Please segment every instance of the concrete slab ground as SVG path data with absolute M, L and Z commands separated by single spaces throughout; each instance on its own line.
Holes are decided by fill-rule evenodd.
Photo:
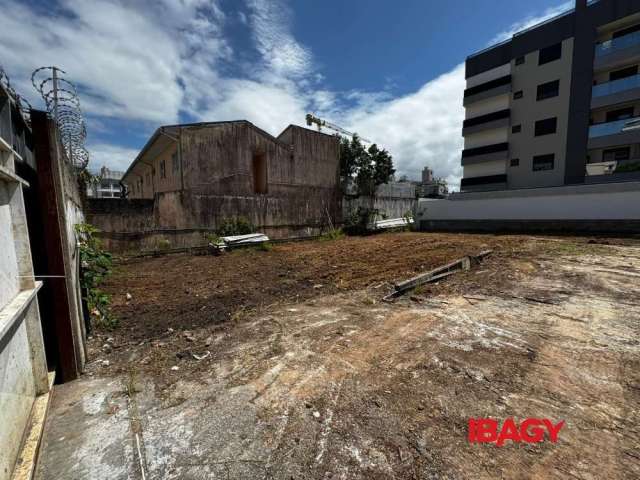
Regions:
M 457 281 L 476 287 L 440 295 L 415 292 L 392 304 L 380 302 L 381 292 L 371 289 L 341 293 L 273 307 L 220 333 L 205 328 L 193 331 L 192 351 L 172 359 L 161 373 L 152 374 L 142 368 L 171 338 L 142 347 L 132 346 L 118 354 L 129 358 L 129 373 L 114 375 L 96 359 L 83 379 L 55 388 L 36 479 L 317 479 L 538 478 L 613 479 L 640 478 L 640 252 L 639 246 L 576 246 L 559 239 L 529 256 L 478 267 Z M 467 439 L 467 419 L 476 417 L 509 418 L 545 418 L 566 422 L 557 443 L 470 444 Z

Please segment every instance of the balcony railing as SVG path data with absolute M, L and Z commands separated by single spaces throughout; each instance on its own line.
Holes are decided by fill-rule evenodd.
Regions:
M 635 117 L 600 124 L 592 125 L 589 130 L 589 138 L 593 138 L 610 135 L 629 132 L 630 131 L 636 131 L 640 132 L 640 117 Z
M 631 46 L 640 45 L 640 30 L 639 32 L 635 32 L 613 39 L 601 43 L 596 45 L 595 56 L 600 57 Z
M 609 95 L 636 88 L 640 88 L 640 75 L 634 75 L 632 76 L 612 81 L 596 85 L 592 89 L 592 97 L 594 98 Z

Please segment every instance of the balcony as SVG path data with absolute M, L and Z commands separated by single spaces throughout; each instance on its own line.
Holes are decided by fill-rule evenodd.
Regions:
M 498 160 L 506 160 L 509 155 L 509 144 L 506 142 L 495 144 L 462 150 L 462 159 L 461 163 L 463 166 Z
M 635 117 L 609 122 L 592 125 L 589 129 L 589 135 L 588 148 L 590 149 L 617 146 L 640 142 L 640 117 Z
M 510 123 L 510 110 L 507 109 L 502 110 L 464 120 L 463 125 L 463 136 L 483 131 L 499 128 L 508 127 Z
M 462 178 L 461 181 L 461 190 L 465 192 L 476 191 L 506 190 L 507 186 L 507 174 L 499 174 L 497 175 L 491 175 L 478 177 Z
M 600 57 L 634 46 L 640 45 L 640 31 L 638 32 L 633 32 L 629 34 L 603 42 L 597 45 L 596 44 L 595 56 Z
M 592 89 L 592 95 L 591 108 L 598 108 L 606 106 L 635 100 L 640 98 L 640 75 L 634 75 L 632 76 L 596 85 Z
M 496 96 L 508 93 L 511 91 L 511 75 L 508 75 L 468 88 L 464 92 L 464 96 L 463 105 L 466 106 L 472 103 Z
M 634 32 L 629 34 L 600 43 L 596 45 L 595 52 L 594 66 L 595 70 L 602 70 L 611 68 L 628 62 L 634 57 L 640 57 L 640 32 Z

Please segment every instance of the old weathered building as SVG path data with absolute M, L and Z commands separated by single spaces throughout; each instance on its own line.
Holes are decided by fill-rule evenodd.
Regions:
M 339 162 L 339 144 L 336 137 L 291 125 L 276 138 L 247 121 L 228 121 L 166 126 L 158 128 L 121 179 L 126 186 L 128 199 L 107 205 L 99 200 L 90 200 L 90 220 L 101 228 L 109 247 L 114 249 L 135 248 L 152 248 L 161 239 L 166 239 L 175 247 L 202 243 L 203 233 L 215 230 L 225 219 L 244 216 L 261 231 L 273 237 L 315 235 L 324 226 L 340 221 Z

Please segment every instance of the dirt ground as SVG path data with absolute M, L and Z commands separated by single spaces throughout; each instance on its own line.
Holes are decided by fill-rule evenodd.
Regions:
M 208 479 L 293 479 L 640 478 L 640 242 L 596 239 L 401 233 L 360 238 L 280 244 L 269 251 L 244 250 L 217 257 L 180 255 L 132 261 L 119 265 L 108 286 L 121 324 L 115 331 L 96 331 L 91 339 L 89 372 L 81 381 L 62 386 L 55 395 L 37 478 L 143 478 Z M 558 443 L 482 445 L 467 442 L 468 418 L 522 419 L 532 417 L 566 422 Z M 489 247 L 495 252 L 472 270 L 410 293 L 393 303 L 382 302 L 393 282 Z

